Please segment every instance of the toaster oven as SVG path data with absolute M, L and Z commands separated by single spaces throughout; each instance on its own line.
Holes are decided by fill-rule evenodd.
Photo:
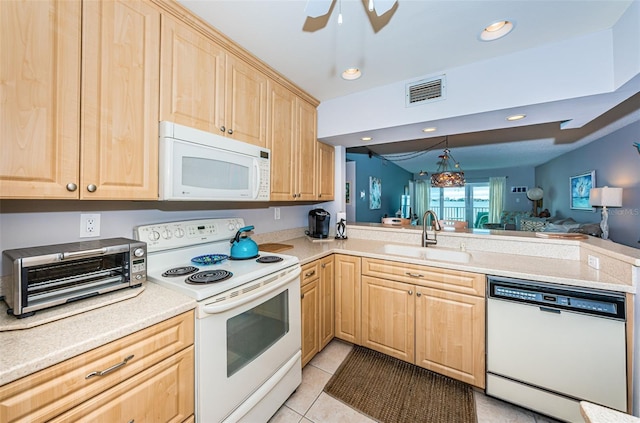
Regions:
M 9 307 L 8 313 L 20 318 L 33 315 L 35 311 L 130 287 L 139 287 L 146 279 L 146 264 L 147 250 L 145 242 L 124 238 L 105 239 L 53 245 L 7 250 L 3 251 L 3 274 L 10 274 L 11 278 L 3 283 L 4 300 Z

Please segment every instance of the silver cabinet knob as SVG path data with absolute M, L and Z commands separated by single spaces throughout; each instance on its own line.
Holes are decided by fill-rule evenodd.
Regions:
M 408 293 L 408 295 L 412 295 L 413 294 L 412 290 L 409 290 Z
M 226 132 L 229 134 L 233 134 L 233 130 L 231 129 L 230 129 Z
M 77 185 L 74 183 L 69 183 L 66 185 L 66 189 L 71 192 L 73 192 L 77 189 Z
M 221 132 L 225 132 L 226 131 L 226 127 L 224 126 L 223 125 L 220 129 Z
M 92 192 L 92 193 L 96 191 L 97 190 L 97 186 L 93 184 L 89 184 L 87 187 L 87 191 Z
M 420 292 L 416 292 L 416 296 L 419 297 L 421 297 L 422 294 Z

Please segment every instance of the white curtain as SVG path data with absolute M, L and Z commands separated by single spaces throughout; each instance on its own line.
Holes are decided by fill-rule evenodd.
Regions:
M 418 219 L 421 219 L 424 213 L 429 209 L 430 195 L 430 185 L 429 181 L 421 180 L 417 180 L 415 183 L 415 208 L 414 212 L 418 217 Z M 421 222 L 417 223 L 421 225 Z
M 501 214 L 504 209 L 505 198 L 506 194 L 506 177 L 489 177 L 489 214 L 488 219 L 489 223 L 499 223 Z

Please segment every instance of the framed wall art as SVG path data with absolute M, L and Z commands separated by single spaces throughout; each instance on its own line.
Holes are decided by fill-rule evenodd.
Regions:
M 381 209 L 381 179 L 371 176 L 369 179 L 369 208 L 372 210 L 377 209 Z
M 571 177 L 570 178 L 570 209 L 577 210 L 594 211 L 595 209 L 590 205 L 589 198 L 590 189 L 595 187 L 595 170 Z

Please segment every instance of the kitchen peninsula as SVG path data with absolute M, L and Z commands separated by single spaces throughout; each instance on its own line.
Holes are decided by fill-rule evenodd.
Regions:
M 527 279 L 570 286 L 593 288 L 624 293 L 628 300 L 628 321 L 633 321 L 632 315 L 640 265 L 640 251 L 600 239 L 572 240 L 541 239 L 530 233 L 503 231 L 490 231 L 438 232 L 438 245 L 427 248 L 434 250 L 463 253 L 451 256 L 454 261 L 424 259 L 405 255 L 402 249 L 388 249 L 390 245 L 412 248 L 420 246 L 421 228 L 399 228 L 373 224 L 353 224 L 348 226 L 349 239 L 313 242 L 303 235 L 303 228 L 255 235 L 257 243 L 284 242 L 293 247 L 282 253 L 297 256 L 304 267 L 318 260 L 332 256 L 357 258 L 361 260 L 393 262 L 403 266 L 422 266 L 449 272 L 485 274 Z M 164 289 L 149 282 L 144 292 L 137 297 L 68 318 L 30 329 L 0 333 L 0 340 L 5 349 L 0 362 L 0 383 L 4 385 L 133 333 L 185 313 L 195 306 L 193 301 L 181 295 Z M 586 263 L 590 255 L 599 258 L 600 269 L 596 270 Z M 341 269 L 336 259 L 333 274 L 337 288 Z M 628 338 L 632 336 L 629 323 Z M 482 386 L 484 382 L 479 380 L 476 385 Z

